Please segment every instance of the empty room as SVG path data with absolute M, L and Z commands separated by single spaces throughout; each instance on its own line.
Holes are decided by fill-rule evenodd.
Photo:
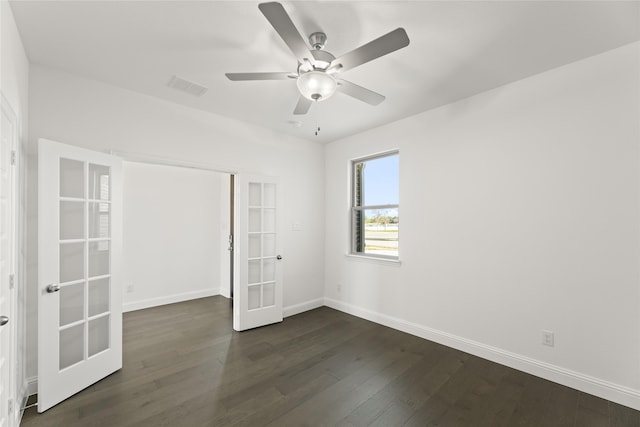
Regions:
M 1 25 L 0 276 L 0 427 L 65 426 L 573 426 L 640 427 L 640 1 L 188 1 L 0 0 Z

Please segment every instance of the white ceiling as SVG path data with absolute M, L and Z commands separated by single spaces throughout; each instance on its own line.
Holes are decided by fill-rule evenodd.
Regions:
M 343 73 L 342 77 L 386 96 L 384 103 L 374 107 L 339 93 L 313 107 L 307 116 L 292 115 L 298 96 L 295 81 L 230 82 L 224 72 L 295 71 L 296 60 L 252 1 L 177 1 L 11 1 L 12 8 L 28 57 L 34 63 L 64 70 L 169 101 L 237 119 L 319 142 L 331 141 L 476 94 L 640 39 L 640 2 L 524 1 L 372 1 L 282 2 L 304 39 L 314 31 L 323 31 L 329 36 L 325 49 L 338 56 L 398 27 L 405 27 L 411 41 L 408 47 Z M 167 83 L 173 75 L 204 85 L 210 90 L 199 98 L 168 88 Z M 316 123 L 321 126 L 320 135 L 314 136 Z M 302 121 L 302 127 L 294 127 L 290 121 Z

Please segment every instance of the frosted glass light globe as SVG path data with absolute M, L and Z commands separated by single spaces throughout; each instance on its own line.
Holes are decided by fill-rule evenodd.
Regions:
M 314 101 L 322 101 L 329 98 L 335 93 L 337 86 L 336 80 L 330 75 L 322 71 L 310 71 L 303 74 L 297 79 L 297 85 L 300 92 L 307 99 Z

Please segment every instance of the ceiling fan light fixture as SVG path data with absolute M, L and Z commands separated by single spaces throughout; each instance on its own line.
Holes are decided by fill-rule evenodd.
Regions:
M 297 81 L 297 85 L 301 95 L 310 100 L 315 101 L 322 101 L 327 99 L 335 93 L 337 87 L 337 83 L 334 77 L 322 71 L 311 71 L 300 75 Z

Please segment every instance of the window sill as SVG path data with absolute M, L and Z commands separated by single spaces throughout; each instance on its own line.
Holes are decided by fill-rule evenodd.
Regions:
M 394 266 L 398 267 L 401 265 L 401 261 L 398 259 L 385 258 L 373 256 L 369 256 L 352 254 L 345 254 L 346 258 L 352 261 L 363 262 L 367 262 L 376 264 Z

